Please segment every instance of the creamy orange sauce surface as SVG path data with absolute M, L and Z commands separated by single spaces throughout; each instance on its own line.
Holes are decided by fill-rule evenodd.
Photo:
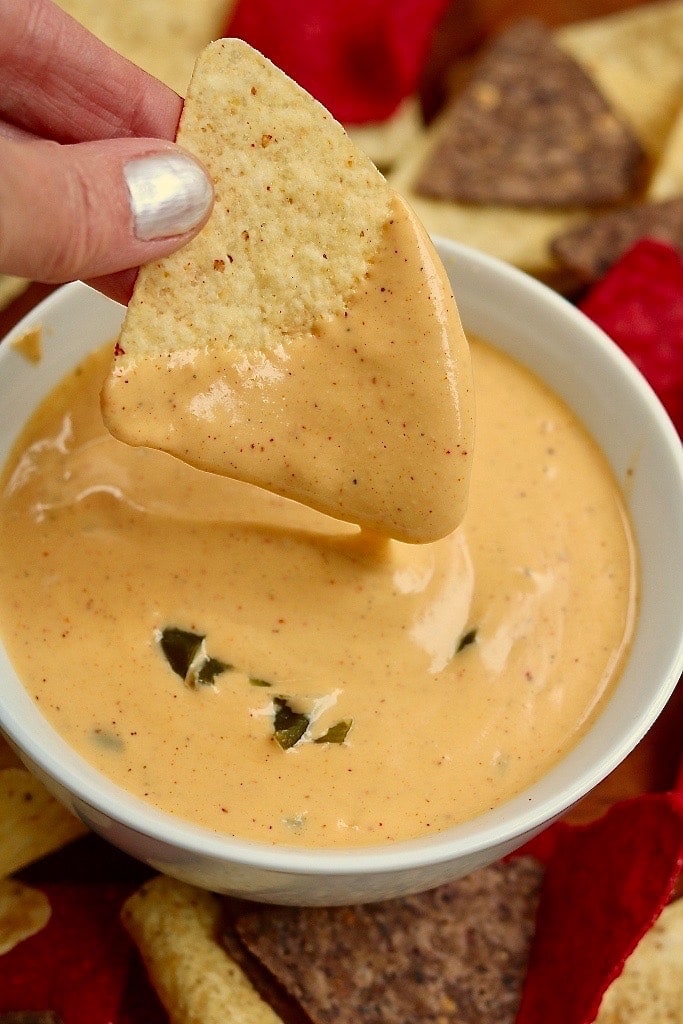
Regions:
M 159 451 L 128 446 L 112 438 L 103 426 L 98 397 L 110 353 L 91 356 L 48 400 L 29 423 L 4 474 L 0 512 L 0 630 L 17 671 L 45 716 L 86 759 L 122 786 L 162 809 L 219 831 L 268 843 L 338 847 L 374 844 L 436 832 L 497 805 L 536 779 L 575 744 L 608 697 L 629 644 L 636 608 L 637 580 L 633 542 L 621 497 L 601 454 L 564 405 L 530 374 L 484 343 L 471 341 L 477 400 L 477 438 L 468 509 L 462 525 L 444 539 L 421 546 L 383 539 L 247 484 L 205 473 Z M 204 655 L 226 666 L 207 685 L 179 677 L 158 642 L 168 626 L 204 636 Z M 305 715 L 309 727 L 295 746 L 284 750 L 273 736 L 278 701 Z M 345 722 L 344 742 L 314 742 Z
M 474 411 L 469 352 L 448 278 L 430 239 L 412 211 L 396 195 L 381 251 L 358 289 L 352 293 L 342 315 L 320 320 L 299 337 L 285 337 L 273 349 L 249 348 L 225 338 L 205 337 L 200 324 L 183 323 L 192 341 L 177 351 L 149 351 L 117 359 L 103 389 L 103 411 L 108 427 L 118 439 L 167 451 L 198 467 L 255 484 L 339 518 L 405 541 L 424 542 L 444 537 L 458 525 L 465 511 L 473 449 Z

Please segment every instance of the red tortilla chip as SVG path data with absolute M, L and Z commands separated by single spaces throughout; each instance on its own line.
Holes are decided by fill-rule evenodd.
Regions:
M 673 246 L 651 239 L 645 239 L 636 243 L 585 296 L 580 306 L 631 358 L 654 388 L 680 432 L 683 436 L 683 258 Z
M 64 1024 L 111 1024 L 117 1020 L 132 955 L 132 947 L 119 921 L 120 907 L 130 892 L 130 886 L 55 884 L 43 886 L 52 907 L 52 915 L 46 927 L 0 958 L 0 1013 L 12 1011 L 54 1011 Z
M 606 988 L 621 973 L 626 959 L 663 910 L 670 897 L 683 862 L 683 797 L 678 793 L 649 794 L 614 805 L 601 819 L 584 826 L 568 827 L 556 836 L 557 842 L 548 860 L 517 1024 L 588 1024 L 595 1018 Z
M 416 91 L 435 27 L 447 5 L 446 0 L 327 0 L 323 3 L 312 0 L 238 0 L 223 34 L 243 39 L 261 52 L 323 104 L 337 119 L 346 124 L 380 123 L 393 114 L 402 100 Z

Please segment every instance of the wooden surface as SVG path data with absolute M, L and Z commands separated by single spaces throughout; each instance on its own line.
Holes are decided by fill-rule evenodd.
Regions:
M 428 105 L 437 103 L 446 65 L 459 57 L 466 58 L 493 33 L 520 17 L 536 16 L 552 26 L 609 14 L 640 5 L 632 0 L 548 0 L 542 4 L 537 0 L 456 0 L 450 8 L 436 37 L 424 88 Z M 590 820 L 600 815 L 613 802 L 645 791 L 666 789 L 674 785 L 683 748 L 683 685 L 679 685 L 672 699 L 651 731 L 619 768 L 575 807 L 568 817 L 575 822 Z M 9 308 L 0 312 L 0 338 L 28 310 L 52 290 L 46 285 L 32 285 L 30 289 Z M 648 687 L 649 679 L 643 678 L 642 685 Z

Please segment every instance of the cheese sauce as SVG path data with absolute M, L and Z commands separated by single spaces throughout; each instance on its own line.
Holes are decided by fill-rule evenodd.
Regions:
M 534 781 L 574 745 L 607 699 L 629 645 L 636 609 L 636 558 L 627 516 L 606 461 L 566 407 L 532 375 L 495 350 L 472 338 L 478 432 L 468 509 L 461 527 L 440 541 L 416 546 L 382 538 L 255 487 L 202 472 L 158 451 L 130 447 L 112 438 L 103 426 L 98 400 L 110 352 L 95 354 L 64 382 L 31 419 L 4 474 L 0 515 L 0 628 L 15 668 L 45 716 L 84 757 L 116 782 L 160 808 L 220 832 L 269 843 L 335 847 L 374 844 L 432 833 L 493 807 Z M 210 682 L 182 679 L 159 643 L 169 626 L 204 638 L 202 656 L 221 666 Z M 285 706 L 309 723 L 300 741 L 286 750 L 275 740 L 276 710 Z

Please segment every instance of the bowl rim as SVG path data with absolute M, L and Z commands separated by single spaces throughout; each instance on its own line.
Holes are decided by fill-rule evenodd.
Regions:
M 619 744 L 554 794 L 538 800 L 525 800 L 536 784 L 496 809 L 520 805 L 503 826 L 489 812 L 433 835 L 400 842 L 359 847 L 321 848 L 274 846 L 215 833 L 157 809 L 110 782 L 80 757 L 86 771 L 76 770 L 59 755 L 59 744 L 70 748 L 48 724 L 57 741 L 50 750 L 36 746 L 28 727 L 0 703 L 0 726 L 48 784 L 63 788 L 96 812 L 134 832 L 191 855 L 208 857 L 215 861 L 295 875 L 369 876 L 439 864 L 469 856 L 507 843 L 512 848 L 551 823 L 607 776 L 642 739 L 669 699 L 683 671 L 683 608 L 679 641 L 666 677 L 661 680 L 645 711 L 625 727 Z M 683 494 L 683 449 L 676 430 L 650 385 L 610 338 L 571 303 L 543 283 L 498 259 L 453 240 L 432 236 L 438 250 L 450 259 L 467 261 L 472 271 L 504 280 L 515 290 L 521 289 L 560 317 L 573 319 L 589 343 L 605 349 L 621 375 L 626 375 L 651 419 L 678 472 Z M 0 348 L 6 350 L 15 338 L 59 308 L 81 301 L 81 290 L 93 291 L 80 282 L 68 283 L 46 297 L 7 334 Z

